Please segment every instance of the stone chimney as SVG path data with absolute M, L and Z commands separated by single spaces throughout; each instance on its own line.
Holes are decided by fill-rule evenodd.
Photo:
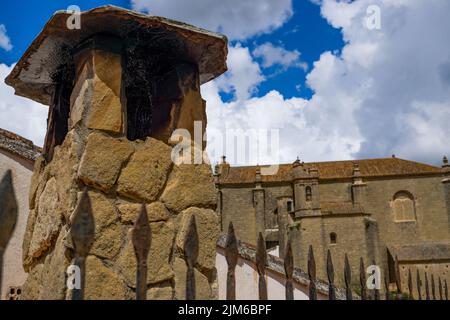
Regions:
M 226 72 L 227 41 L 224 36 L 164 18 L 144 15 L 112 6 L 106 6 L 83 12 L 80 17 L 81 29 L 67 29 L 68 12 L 56 12 L 5 81 L 15 88 L 17 94 L 50 106 L 43 155 L 36 162 L 30 193 L 30 211 L 23 247 L 23 264 L 29 275 L 23 289 L 24 299 L 64 299 L 68 297 L 66 286 L 66 269 L 72 261 L 73 253 L 70 237 L 71 216 L 83 190 L 87 188 L 91 200 L 97 234 L 86 265 L 86 299 L 133 299 L 135 295 L 136 262 L 130 235 L 130 231 L 142 203 L 146 203 L 152 234 L 151 250 L 148 259 L 148 283 L 147 298 L 152 299 L 185 299 L 186 266 L 183 249 L 184 238 L 191 214 L 196 216 L 199 239 L 199 254 L 195 272 L 198 299 L 217 299 L 217 281 L 215 267 L 215 244 L 220 228 L 216 208 L 216 193 L 210 164 L 173 164 L 172 157 L 175 142 L 170 139 L 175 129 L 185 129 L 193 137 L 202 135 L 206 125 L 205 103 L 200 94 L 200 85 Z M 201 121 L 201 132 L 194 132 L 194 121 Z

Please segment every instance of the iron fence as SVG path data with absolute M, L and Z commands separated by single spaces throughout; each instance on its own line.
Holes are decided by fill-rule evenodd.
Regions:
M 74 252 L 73 264 L 79 267 L 80 273 L 80 289 L 72 289 L 72 300 L 84 300 L 84 295 L 86 268 L 86 259 L 94 242 L 95 232 L 95 224 L 90 200 L 86 188 L 80 198 L 74 213 L 70 233 L 73 242 Z M 151 245 L 151 231 L 145 204 L 142 205 L 132 229 L 132 241 L 137 262 L 136 279 L 136 300 L 145 300 L 147 288 L 147 260 Z M 11 171 L 7 171 L 0 183 L 0 297 L 3 262 L 3 254 L 12 235 L 17 221 L 18 209 L 14 191 Z M 199 241 L 195 217 L 193 214 L 190 219 L 184 242 L 185 261 L 187 266 L 186 283 L 186 300 L 196 300 L 195 269 L 199 252 Z M 239 256 L 239 241 L 236 237 L 233 225 L 230 221 L 225 246 L 225 256 L 227 264 L 226 300 L 236 300 L 236 268 Z M 258 285 L 259 299 L 264 301 L 268 299 L 266 272 L 268 258 L 265 239 L 259 232 L 256 250 L 255 261 L 258 277 Z M 385 292 L 385 299 L 413 299 L 414 292 L 411 270 L 408 268 L 408 295 L 403 294 L 398 260 L 395 256 L 395 277 L 396 293 L 392 294 L 389 287 L 388 274 L 384 276 Z M 285 292 L 286 300 L 294 300 L 293 276 L 294 272 L 294 263 L 292 246 L 289 240 L 284 251 Z M 448 300 L 448 291 L 447 280 L 438 278 L 438 296 L 436 292 L 435 277 L 431 273 L 431 286 L 428 278 L 428 273 L 424 272 L 425 300 Z M 317 300 L 316 273 L 316 266 L 313 247 L 309 245 L 307 267 L 309 300 Z M 373 295 L 368 296 L 368 289 L 366 283 L 366 272 L 363 258 L 360 258 L 359 275 L 359 297 L 363 300 L 371 299 L 380 300 L 380 293 L 378 289 L 374 289 Z M 328 300 L 336 300 L 336 292 L 335 277 L 332 254 L 327 250 L 326 271 L 328 283 Z M 345 296 L 348 301 L 353 299 L 351 267 L 346 253 L 344 259 L 344 274 Z M 422 300 L 422 280 L 418 269 L 416 275 L 416 283 L 417 299 Z

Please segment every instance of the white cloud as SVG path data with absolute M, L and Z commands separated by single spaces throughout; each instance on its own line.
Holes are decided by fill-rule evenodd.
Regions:
M 421 0 L 358 0 L 352 1 L 322 0 L 320 13 L 334 26 L 341 29 L 346 44 L 341 53 L 324 52 L 307 75 L 307 85 L 315 92 L 310 100 L 297 98 L 285 99 L 277 90 L 260 97 L 255 96 L 258 86 L 265 78 L 260 67 L 247 48 L 238 44 L 230 47 L 228 64 L 229 72 L 215 81 L 202 86 L 202 93 L 207 102 L 208 132 L 223 131 L 227 128 L 240 129 L 280 129 L 280 159 L 258 159 L 258 163 L 292 162 L 298 154 L 304 161 L 333 160 L 396 155 L 400 157 L 438 163 L 444 153 L 449 154 L 450 114 L 450 44 L 446 30 L 450 30 L 450 3 L 446 0 L 425 1 Z M 253 2 L 223 1 L 210 6 L 209 1 L 141 1 L 135 0 L 133 4 L 142 10 L 146 8 L 153 13 L 183 20 L 211 29 L 222 29 L 237 38 L 268 31 L 282 23 L 286 19 L 261 19 L 261 12 L 273 9 L 275 18 L 280 17 L 274 8 L 291 7 L 290 1 L 266 1 L 260 10 Z M 0 83 L 0 126 L 23 135 L 42 145 L 47 108 L 25 99 L 13 96 L 13 90 Z M 369 30 L 365 26 L 366 7 L 376 4 L 381 8 L 381 30 Z M 235 97 L 232 101 L 222 102 L 219 92 L 233 93 Z M 0 75 L 3 79 L 12 68 L 0 64 Z M 209 149 L 219 144 L 211 135 Z M 214 154 L 212 159 L 217 161 L 220 154 Z M 258 23 L 254 22 L 253 17 L 258 17 Z M 263 17 L 272 17 L 272 13 Z
M 308 77 L 308 83 L 316 92 L 310 103 L 313 107 L 332 114 L 346 112 L 345 116 L 355 125 L 358 138 L 362 140 L 355 157 L 376 157 L 394 154 L 401 157 L 436 163 L 450 150 L 447 138 L 450 133 L 450 63 L 450 44 L 445 30 L 450 30 L 450 21 L 447 16 L 450 11 L 450 2 L 443 0 L 430 1 L 412 0 L 359 0 L 352 2 L 332 0 L 323 0 L 321 10 L 322 14 L 334 27 L 341 28 L 346 44 L 340 56 L 329 53 L 323 54 Z M 381 30 L 372 30 L 366 28 L 366 8 L 371 5 L 378 5 L 381 10 Z M 337 117 L 337 124 L 330 124 L 345 136 L 349 129 Z
M 1 24 L 0 25 L 0 48 L 2 48 L 6 50 L 7 51 L 11 50 L 13 47 L 11 43 L 10 39 L 7 35 L 7 31 L 5 25 Z
M 284 24 L 293 14 L 292 0 L 259 0 L 256 2 L 253 0 L 226 0 L 222 1 L 212 0 L 193 0 L 189 1 L 181 0 L 132 0 L 131 3 L 133 9 L 154 15 L 158 15 L 186 22 L 210 30 L 222 32 L 227 35 L 230 39 L 244 39 L 258 34 L 270 32 Z
M 302 69 L 306 71 L 308 67 L 306 63 L 302 62 L 300 59 L 301 54 L 298 50 L 294 50 L 290 51 L 280 46 L 274 46 L 271 42 L 267 42 L 263 44 L 256 47 L 253 52 L 253 55 L 258 58 L 262 58 L 262 66 L 265 68 L 271 67 L 275 65 L 281 66 L 284 70 L 290 67 L 297 67 Z
M 315 92 L 310 100 L 284 99 L 278 92 L 273 91 L 266 95 L 245 100 L 223 103 L 218 95 L 219 88 L 214 83 L 203 86 L 203 91 L 208 103 L 208 112 L 211 130 L 228 126 L 239 126 L 245 130 L 262 124 L 265 128 L 281 128 L 281 162 L 292 161 L 297 154 L 307 161 L 376 157 L 388 157 L 393 153 L 399 157 L 439 164 L 443 154 L 449 154 L 450 118 L 450 44 L 446 30 L 450 30 L 450 2 L 443 0 L 428 2 L 417 0 L 359 0 L 353 1 L 323 0 L 321 4 L 321 14 L 335 27 L 341 29 L 346 44 L 340 53 L 325 51 L 307 76 L 307 85 Z M 369 30 L 366 26 L 366 10 L 369 5 L 378 5 L 381 9 L 381 30 Z M 231 67 L 231 72 L 238 74 L 239 65 Z
M 18 134 L 33 141 L 37 145 L 42 146 L 45 136 L 48 107 L 35 102 L 31 100 L 14 95 L 14 89 L 6 85 L 3 80 L 11 71 L 13 66 L 8 66 L 0 63 L 0 128 L 2 128 Z
M 257 62 L 253 61 L 253 59 L 248 48 L 242 47 L 239 43 L 234 46 L 230 46 L 227 59 L 228 70 L 229 71 L 216 80 L 219 89 L 224 92 L 229 93 L 233 92 L 235 97 L 239 100 L 247 99 L 255 92 L 257 87 L 265 78 L 263 75 Z

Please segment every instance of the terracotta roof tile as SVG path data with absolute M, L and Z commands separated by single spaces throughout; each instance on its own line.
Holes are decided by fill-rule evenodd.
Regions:
M 2 149 L 17 155 L 28 160 L 34 161 L 38 157 L 42 151 L 42 149 L 34 145 L 31 141 L 24 138 L 16 134 L 6 130 L 0 128 L 0 149 Z
M 319 179 L 339 179 L 352 178 L 354 163 L 358 164 L 361 173 L 361 177 L 372 177 L 395 176 L 412 175 L 435 174 L 442 174 L 441 168 L 435 166 L 397 158 L 380 158 L 376 159 L 353 160 L 324 162 L 304 163 L 304 168 L 318 168 Z M 225 184 L 248 183 L 253 183 L 255 179 L 256 166 L 246 166 L 242 167 L 230 167 L 228 174 L 220 177 L 220 182 Z M 281 164 L 277 174 L 269 176 L 262 176 L 262 182 L 276 182 L 289 181 L 293 178 L 291 176 L 292 164 Z

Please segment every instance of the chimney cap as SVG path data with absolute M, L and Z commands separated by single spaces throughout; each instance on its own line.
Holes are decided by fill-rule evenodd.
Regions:
M 5 81 L 9 85 L 15 88 L 15 93 L 20 96 L 26 97 L 49 106 L 51 99 L 51 94 L 54 84 L 52 77 L 61 65 L 67 63 L 68 57 L 64 54 L 65 50 L 70 50 L 85 40 L 96 34 L 104 33 L 125 39 L 131 29 L 144 31 L 153 28 L 163 28 L 167 34 L 178 38 L 183 47 L 183 55 L 180 55 L 180 60 L 189 61 L 198 64 L 201 85 L 219 76 L 227 70 L 226 61 L 228 40 L 225 36 L 177 21 L 155 16 L 151 16 L 114 6 L 108 5 L 81 12 L 81 29 L 67 29 L 67 22 L 72 13 L 65 10 L 56 12 L 46 24 L 44 28 L 26 51 Z

